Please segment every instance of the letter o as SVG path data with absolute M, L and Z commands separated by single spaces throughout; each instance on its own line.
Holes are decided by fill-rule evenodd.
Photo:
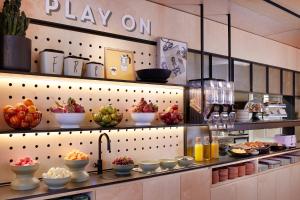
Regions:
M 124 15 L 122 18 L 122 25 L 127 31 L 131 32 L 135 30 L 136 28 L 136 23 L 134 17 L 130 15 Z M 131 22 L 129 26 L 127 23 L 129 21 Z

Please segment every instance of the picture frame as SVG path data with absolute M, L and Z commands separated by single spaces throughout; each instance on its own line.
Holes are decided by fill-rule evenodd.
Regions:
M 124 50 L 109 48 L 105 48 L 105 78 L 109 79 L 122 80 L 135 81 L 136 79 L 134 63 L 134 54 L 132 51 Z
M 157 60 L 159 68 L 166 69 L 168 69 L 172 71 L 170 78 L 168 80 L 169 83 L 182 84 L 186 84 L 187 68 L 187 57 L 188 47 L 187 43 L 166 38 L 161 38 L 158 40 L 157 55 L 158 56 Z

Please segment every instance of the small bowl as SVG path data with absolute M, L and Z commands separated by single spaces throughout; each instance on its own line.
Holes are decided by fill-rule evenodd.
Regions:
M 43 179 L 45 183 L 48 187 L 48 189 L 52 190 L 56 190 L 65 188 L 65 185 L 70 182 L 71 178 L 71 176 L 63 178 L 43 178 Z
M 80 128 L 80 125 L 83 121 L 85 117 L 85 113 L 54 113 L 55 117 L 57 121 L 60 125 L 61 128 Z
M 136 124 L 137 125 L 151 125 L 151 122 L 154 121 L 156 114 L 157 113 L 141 113 L 133 112 L 132 114 L 131 112 L 131 117 Z
M 131 170 L 134 168 L 134 164 L 123 165 L 119 165 L 113 164 L 113 169 L 117 175 L 129 175 L 131 174 Z
M 160 162 L 160 167 L 163 169 L 174 169 L 177 164 L 177 160 L 173 159 L 161 159 Z
M 89 161 L 90 160 L 64 160 L 64 163 L 69 169 L 72 173 L 71 180 L 73 182 L 83 182 L 88 180 L 89 178 L 89 174 L 85 171 L 85 167 L 88 165 Z
M 178 165 L 181 167 L 187 167 L 193 164 L 194 162 L 194 158 L 189 156 L 179 156 L 181 157 L 176 157 L 177 161 L 178 161 Z
M 123 119 L 123 115 L 122 113 L 118 113 L 118 119 L 116 121 L 112 121 L 108 123 L 104 123 L 106 122 L 99 120 L 101 121 L 97 121 L 95 116 L 97 115 L 95 114 L 92 115 L 93 117 L 94 122 L 102 127 L 114 127 L 118 125 L 122 120 Z
M 170 76 L 171 75 L 171 71 L 167 69 L 153 68 L 149 68 L 151 69 L 144 69 L 136 71 L 138 77 L 141 81 L 154 82 L 165 83 Z
M 144 161 L 140 162 L 139 166 L 143 171 L 144 172 L 155 172 L 156 169 L 160 166 L 160 162 L 158 161 L 151 161 L 147 160 L 149 161 Z

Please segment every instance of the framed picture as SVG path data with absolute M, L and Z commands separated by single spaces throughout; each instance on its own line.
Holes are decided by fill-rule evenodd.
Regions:
M 173 40 L 165 38 L 160 38 L 158 42 L 157 54 L 158 56 L 158 63 L 159 67 L 164 69 L 168 69 L 172 71 L 172 73 L 168 81 L 168 82 L 173 83 L 182 84 L 186 84 L 186 76 L 187 56 L 187 52 L 188 50 L 187 43 Z
M 134 65 L 133 52 L 124 50 L 113 49 L 109 48 L 105 48 L 105 76 L 107 79 L 111 79 L 126 80 L 135 81 L 136 79 Z

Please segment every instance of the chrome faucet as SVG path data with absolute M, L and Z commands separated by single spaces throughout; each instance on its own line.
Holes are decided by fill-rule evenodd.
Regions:
M 102 164 L 101 153 L 102 155 L 101 149 L 102 137 L 105 136 L 107 140 L 107 149 L 110 154 L 111 152 L 111 142 L 109 136 L 105 133 L 104 133 L 99 136 L 98 147 L 98 161 L 96 165 L 98 170 L 97 169 L 98 173 L 98 174 L 102 174 L 103 169 L 102 168 Z

